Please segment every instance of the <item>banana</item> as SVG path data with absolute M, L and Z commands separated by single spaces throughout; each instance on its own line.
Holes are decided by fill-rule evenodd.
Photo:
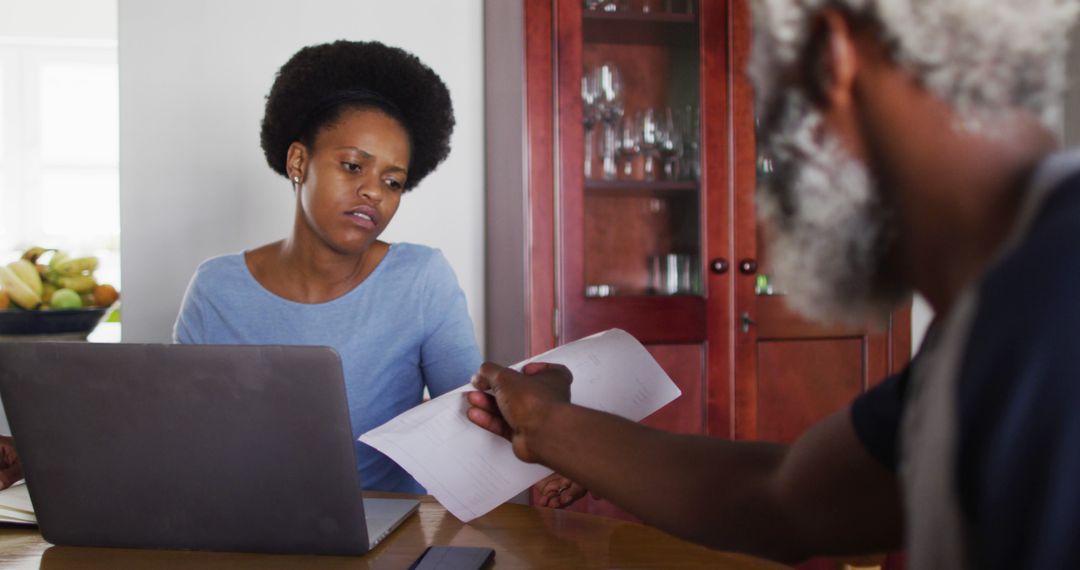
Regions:
M 63 276 L 76 276 L 91 273 L 96 270 L 98 263 L 98 258 L 94 257 L 81 257 L 83 258 L 66 259 L 58 263 L 54 269 Z
M 52 296 L 58 288 L 55 284 L 50 282 L 46 282 L 43 286 L 43 291 L 41 297 L 43 304 L 50 304 Z
M 38 297 L 41 296 L 43 285 L 39 274 L 35 264 L 25 259 L 21 259 L 14 262 L 10 263 L 6 266 L 13 271 L 21 280 L 29 286 Z
M 66 288 L 71 289 L 77 293 L 82 294 L 92 291 L 97 284 L 93 276 L 86 275 L 80 275 L 76 276 L 68 276 L 60 277 L 57 284 L 62 288 Z
M 55 251 L 50 260 L 48 265 L 48 269 L 53 271 L 57 271 L 58 266 L 69 258 L 68 253 L 61 251 Z
M 30 248 L 23 253 L 22 258 L 31 262 L 32 263 L 36 263 L 37 259 L 42 255 L 47 252 L 52 250 L 36 246 L 31 248 Z
M 41 303 L 41 297 L 28 285 L 8 266 L 0 266 L 0 285 L 8 295 L 11 301 L 23 309 L 32 310 L 37 308 Z

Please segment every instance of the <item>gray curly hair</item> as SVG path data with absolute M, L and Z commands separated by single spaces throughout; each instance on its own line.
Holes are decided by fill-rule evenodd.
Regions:
M 813 16 L 823 8 L 834 7 L 856 16 L 867 18 L 879 25 L 896 61 L 913 72 L 930 91 L 953 106 L 965 126 L 978 126 L 1017 109 L 1025 110 L 1055 130 L 1063 120 L 1062 100 L 1066 85 L 1065 70 L 1069 31 L 1080 12 L 1079 0 L 751 0 L 754 8 L 755 38 L 750 74 L 758 93 L 759 104 L 767 106 L 778 95 L 780 76 L 795 64 L 806 48 L 814 21 Z

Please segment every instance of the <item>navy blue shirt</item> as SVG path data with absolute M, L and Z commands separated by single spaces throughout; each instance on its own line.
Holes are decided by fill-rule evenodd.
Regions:
M 1073 176 L 1057 186 L 1044 202 L 1023 240 L 984 275 L 978 286 L 978 304 L 966 343 L 962 348 L 955 408 L 957 452 L 953 480 L 965 529 L 969 566 L 976 568 L 1080 568 L 1080 247 L 1080 176 Z M 870 455 L 894 472 L 898 469 L 902 417 L 912 372 L 911 367 L 858 398 L 850 411 L 856 434 Z

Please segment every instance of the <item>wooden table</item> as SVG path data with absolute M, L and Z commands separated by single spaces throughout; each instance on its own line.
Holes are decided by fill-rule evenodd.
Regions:
M 507 503 L 468 524 L 460 522 L 429 496 L 422 496 L 419 516 L 413 516 L 372 551 L 362 557 L 305 556 L 85 548 L 53 546 L 44 541 L 36 529 L 0 527 L 0 567 L 51 570 L 133 568 L 168 569 L 281 569 L 304 568 L 327 569 L 381 569 L 404 570 L 430 545 L 483 546 L 496 549 L 495 568 L 690 568 L 772 570 L 787 567 L 758 559 L 713 551 L 678 539 L 655 529 L 614 519 Z M 373 492 L 371 496 L 400 496 Z

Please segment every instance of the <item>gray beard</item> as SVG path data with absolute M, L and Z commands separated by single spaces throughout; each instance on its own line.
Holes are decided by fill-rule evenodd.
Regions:
M 775 163 L 776 175 L 765 181 L 757 195 L 758 219 L 766 228 L 769 269 L 777 284 L 786 294 L 789 307 L 811 320 L 859 325 L 885 325 L 892 310 L 910 293 L 905 284 L 885 277 L 885 260 L 895 241 L 891 212 L 866 166 L 845 150 L 837 137 L 826 131 L 822 115 L 799 93 L 789 92 L 775 134 L 769 137 L 766 152 Z

